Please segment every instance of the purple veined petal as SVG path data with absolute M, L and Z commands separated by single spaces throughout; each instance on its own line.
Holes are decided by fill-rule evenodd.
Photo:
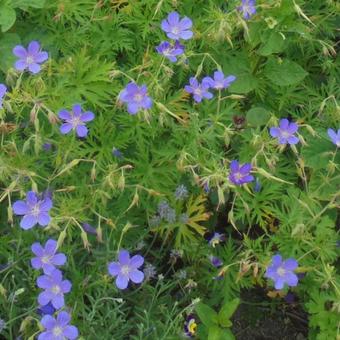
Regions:
M 126 88 L 125 88 L 128 93 L 134 94 L 139 91 L 139 88 L 137 84 L 133 82 L 131 82 L 127 84 Z
M 247 175 L 246 177 L 245 175 L 242 179 L 243 184 L 244 183 L 248 183 L 254 181 L 254 177 L 251 175 Z
M 88 133 L 88 130 L 86 126 L 84 125 L 78 125 L 76 128 L 76 132 L 78 137 L 86 137 Z
M 35 59 L 35 62 L 40 63 L 41 63 L 45 62 L 48 58 L 48 53 L 44 51 L 37 53 L 34 59 Z
M 115 262 L 110 262 L 112 263 L 109 263 L 108 267 L 108 271 L 111 276 L 117 276 L 120 272 L 121 267 L 119 263 Z
M 147 87 L 144 83 L 141 87 L 140 85 L 139 92 L 139 94 L 143 95 L 143 96 L 147 94 Z
M 224 79 L 224 75 L 222 71 L 217 70 L 217 71 L 214 72 L 214 80 L 219 81 L 225 80 Z
M 120 264 L 123 265 L 129 265 L 130 261 L 130 255 L 128 251 L 123 249 L 119 251 L 118 258 Z
M 3 84 L 0 84 L 0 97 L 3 97 L 7 91 L 7 87 Z
M 118 275 L 115 282 L 117 287 L 117 288 L 122 289 L 122 290 L 127 288 L 129 280 L 127 276 L 122 275 Z
M 31 229 L 34 226 L 38 223 L 37 217 L 36 217 L 32 215 L 28 214 L 23 217 L 20 223 L 20 227 L 25 230 Z
M 209 92 L 203 92 L 203 97 L 207 98 L 208 99 L 212 99 L 213 98 L 213 94 Z
M 50 315 L 46 315 L 41 319 L 40 323 L 44 326 L 45 329 L 49 330 L 55 327 L 56 323 L 56 320 Z
M 230 168 L 232 172 L 237 172 L 239 169 L 239 162 L 237 160 L 233 160 L 230 164 Z
M 288 119 L 284 118 L 285 119 L 281 119 L 279 124 L 280 128 L 286 130 L 288 128 L 289 124 L 289 123 Z
M 31 73 L 36 74 L 40 72 L 41 68 L 41 66 L 39 64 L 35 63 L 30 63 L 32 64 L 28 64 L 28 68 Z
M 40 212 L 38 215 L 37 221 L 38 219 L 38 224 L 41 226 L 47 226 L 50 222 L 51 219 L 48 213 L 46 212 Z
M 75 326 L 71 325 L 67 325 L 64 329 L 63 333 L 65 337 L 66 337 L 71 340 L 75 339 L 77 338 L 79 334 L 78 330 Z
M 173 26 L 177 25 L 179 22 L 180 17 L 178 13 L 175 11 L 174 11 L 170 13 L 169 14 L 167 18 L 170 25 Z
M 278 142 L 279 144 L 283 145 L 287 144 L 287 138 L 280 136 L 279 135 Z
M 297 124 L 292 122 L 293 123 L 290 123 L 287 129 L 288 132 L 292 134 L 296 133 L 298 130 L 298 126 Z
M 143 103 L 143 108 L 146 109 L 150 109 L 152 107 L 153 103 L 152 99 L 151 98 L 147 96 L 147 97 L 144 98 Z
M 16 61 L 14 66 L 16 70 L 21 71 L 25 70 L 27 67 L 28 66 L 25 60 L 23 60 L 19 59 L 21 60 Z
M 188 93 L 193 93 L 193 91 L 194 91 L 192 87 L 188 85 L 185 85 L 184 90 Z
M 239 172 L 240 170 L 240 173 L 244 175 L 249 173 L 252 169 L 252 165 L 249 163 L 245 163 L 245 164 L 241 166 Z
M 45 252 L 50 255 L 56 254 L 55 253 L 57 249 L 57 241 L 56 241 L 52 239 L 48 239 L 46 243 L 44 249 L 45 247 Z
M 63 293 L 67 293 L 71 291 L 72 285 L 70 281 L 69 280 L 65 280 L 61 282 L 61 286 L 60 284 Z
M 51 295 L 48 291 L 45 291 L 41 292 L 38 296 L 38 303 L 43 306 L 47 305 L 51 300 Z
M 202 96 L 198 95 L 195 94 L 193 97 L 195 101 L 195 102 L 200 103 L 202 100 Z
M 184 17 L 184 18 L 180 20 L 179 24 L 182 30 L 187 30 L 191 28 L 193 24 L 191 19 L 187 17 Z
M 57 283 L 61 283 L 63 276 L 62 272 L 58 269 L 55 269 L 51 274 L 51 276 L 50 274 L 52 280 Z
M 42 263 L 39 257 L 36 257 L 31 259 L 31 264 L 32 268 L 37 269 L 43 268 L 42 267 Z
M 274 279 L 276 277 L 277 273 L 277 268 L 275 267 L 271 266 L 267 268 L 265 273 L 264 276 L 264 277 Z
M 60 126 L 60 131 L 62 134 L 66 134 L 70 132 L 73 128 L 72 124 L 68 123 L 65 123 Z
M 129 114 L 134 115 L 138 113 L 136 112 L 138 112 L 140 108 L 138 104 L 132 103 L 128 103 L 127 108 L 127 110 Z
M 235 81 L 236 80 L 236 76 L 232 75 L 228 76 L 225 78 L 225 79 L 228 84 L 229 84 Z
M 39 257 L 42 257 L 44 254 L 44 249 L 39 242 L 36 242 L 32 244 L 31 249 L 33 253 L 34 254 Z
M 119 95 L 119 100 L 125 103 L 130 101 L 131 100 L 130 96 L 131 97 L 129 93 L 126 89 L 125 89 L 121 91 Z
M 164 19 L 163 21 L 162 19 L 161 26 L 162 30 L 166 32 L 167 32 L 171 31 L 171 27 L 166 19 Z
M 49 275 L 56 269 L 54 266 L 54 265 L 47 263 L 42 263 L 42 268 L 44 272 L 44 274 Z
M 275 289 L 280 290 L 284 287 L 284 279 L 280 278 L 278 278 L 275 282 Z
M 280 134 L 280 129 L 277 127 L 271 127 L 270 130 L 270 135 L 275 138 L 279 136 Z
M 63 294 L 59 294 L 61 295 L 54 296 L 51 300 L 51 302 L 54 308 L 58 309 L 57 310 L 61 308 L 65 305 L 64 296 Z
M 197 88 L 199 86 L 198 81 L 195 77 L 190 77 L 189 81 L 190 85 L 194 88 Z
M 29 191 L 28 193 L 27 191 L 26 198 L 26 202 L 28 205 L 32 207 L 35 206 L 38 201 L 38 198 L 35 192 L 33 191 Z
M 89 111 L 88 111 L 84 113 L 83 113 L 80 118 L 82 122 L 87 122 L 92 121 L 95 117 L 94 113 Z
M 294 145 L 298 143 L 300 142 L 298 141 L 300 141 L 298 137 L 294 136 L 291 136 L 287 138 L 287 140 L 290 145 Z
M 30 211 L 30 209 L 26 203 L 25 201 L 19 200 L 14 203 L 12 209 L 13 207 L 14 214 L 19 215 L 24 215 L 29 213 Z
M 132 282 L 137 283 L 137 284 L 142 282 L 144 279 L 144 273 L 141 271 L 137 270 L 133 270 L 133 271 L 129 273 L 129 277 Z
M 20 45 L 18 45 L 14 47 L 12 51 L 15 56 L 19 58 L 24 59 L 27 57 L 27 50 L 22 46 Z
M 53 332 L 49 331 L 45 332 L 44 332 L 40 334 L 39 335 L 37 339 L 38 340 L 50 340 L 54 338 Z
M 296 287 L 298 283 L 298 279 L 297 275 L 292 272 L 289 272 L 285 274 L 285 280 L 288 285 L 294 287 L 295 285 Z
M 277 254 L 273 256 L 272 259 L 272 265 L 276 267 L 280 266 L 282 263 L 282 256 L 278 254 Z
M 80 104 L 75 104 L 74 106 L 73 104 L 72 111 L 73 112 L 75 116 L 80 116 L 82 113 L 82 109 Z
M 285 260 L 283 264 L 283 268 L 286 270 L 292 271 L 296 269 L 298 267 L 298 263 L 295 259 L 291 258 L 290 258 L 286 260 Z
M 168 38 L 173 40 L 177 40 L 181 38 L 179 34 L 175 34 L 170 31 L 171 32 L 167 32 L 167 36 Z
M 39 288 L 46 289 L 50 287 L 51 285 L 51 278 L 47 275 L 42 275 L 37 278 L 37 285 Z
M 57 323 L 61 325 L 61 326 L 65 326 L 69 323 L 71 319 L 70 314 L 64 311 L 62 311 L 58 314 L 57 319 Z
M 64 120 L 71 120 L 72 118 L 70 112 L 64 109 L 62 110 L 60 110 L 58 114 L 59 118 L 63 119 Z
M 193 37 L 193 33 L 192 31 L 186 30 L 187 31 L 182 31 L 180 34 L 180 38 L 182 38 L 184 40 L 188 40 L 192 38 Z
M 134 255 L 130 260 L 130 266 L 135 267 L 133 268 L 138 268 L 143 265 L 144 261 L 144 258 L 140 255 Z
M 60 266 L 64 265 L 66 263 L 67 259 L 66 255 L 62 253 L 61 253 L 54 255 L 51 261 L 53 265 Z
M 43 211 L 47 212 L 48 211 L 52 208 L 53 204 L 51 199 L 49 198 L 45 198 L 40 204 L 40 210 Z
M 35 41 L 31 41 L 28 46 L 27 50 L 30 55 L 34 55 L 38 53 L 40 49 L 40 45 L 39 42 Z

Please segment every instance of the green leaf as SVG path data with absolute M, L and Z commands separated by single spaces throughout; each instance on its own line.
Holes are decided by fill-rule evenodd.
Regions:
M 25 10 L 30 7 L 35 8 L 43 8 L 46 2 L 46 0 L 14 0 L 12 3 L 13 7 L 15 8 L 19 8 Z
M 229 320 L 237 308 L 240 302 L 241 301 L 237 298 L 236 298 L 231 301 L 224 304 L 224 305 L 221 309 L 218 315 L 218 320 L 219 324 L 225 327 L 229 327 L 233 324 Z
M 221 340 L 221 338 L 223 330 L 217 326 L 216 325 L 211 327 L 210 326 L 208 336 L 208 340 Z
M 247 112 L 246 117 L 248 123 L 253 126 L 258 126 L 265 125 L 268 121 L 270 118 L 270 112 L 265 109 L 261 107 L 255 107 L 253 108 L 252 108 Z
M 14 9 L 6 5 L 1 5 L 0 8 L 0 24 L 2 32 L 6 32 L 8 30 L 14 25 L 16 18 L 16 13 Z
M 202 303 L 198 303 L 196 306 L 196 311 L 202 323 L 208 327 L 210 327 L 217 324 L 217 314 L 212 308 L 207 305 Z
M 16 58 L 15 57 L 12 52 L 13 47 L 16 45 L 20 44 L 20 38 L 17 34 L 13 33 L 7 33 L 3 35 L 3 36 L 0 40 L 0 67 L 2 71 L 6 73 L 8 69 L 12 66 Z
M 262 45 L 258 51 L 259 54 L 263 56 L 267 56 L 272 54 L 281 52 L 284 49 L 285 41 L 283 37 L 280 33 L 274 32 L 272 32 L 269 37 Z
M 297 84 L 301 82 L 308 74 L 300 65 L 290 60 L 286 60 L 279 62 L 276 58 L 271 58 L 266 65 L 264 70 L 264 74 L 273 84 L 281 86 L 287 86 Z

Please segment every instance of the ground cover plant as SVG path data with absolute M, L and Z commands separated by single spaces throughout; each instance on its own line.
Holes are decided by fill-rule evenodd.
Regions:
M 194 338 L 203 340 L 252 339 L 340 339 L 339 227 L 340 223 L 340 124 L 337 29 L 339 2 L 331 0 L 53 0 L 0 0 L 0 222 L 0 339 L 175 339 Z

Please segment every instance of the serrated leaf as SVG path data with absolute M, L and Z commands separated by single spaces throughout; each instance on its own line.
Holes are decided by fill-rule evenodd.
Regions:
M 269 81 L 276 85 L 283 86 L 287 86 L 297 84 L 301 82 L 308 74 L 299 64 L 290 60 L 285 60 L 279 63 L 277 59 L 272 58 L 268 60 L 268 62 L 265 67 L 264 71 L 264 75 L 268 78 Z
M 6 5 L 1 5 L 0 8 L 0 24 L 2 32 L 5 32 L 9 30 L 14 24 L 16 20 L 16 13 L 14 9 L 13 8 Z
M 195 309 L 199 317 L 203 324 L 209 328 L 212 326 L 217 324 L 217 314 L 211 307 L 207 305 L 202 303 L 198 303 Z
M 265 125 L 268 121 L 270 118 L 270 112 L 265 109 L 261 107 L 255 107 L 253 108 L 252 108 L 247 112 L 246 117 L 248 123 L 253 126 L 258 126 Z

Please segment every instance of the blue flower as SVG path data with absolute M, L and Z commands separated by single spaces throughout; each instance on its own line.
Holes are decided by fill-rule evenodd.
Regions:
M 4 96 L 5 96 L 7 91 L 7 87 L 3 84 L 0 84 L 0 110 L 3 106 L 2 105 Z
M 327 131 L 328 133 L 328 135 L 333 143 L 338 147 L 340 147 L 340 129 L 337 130 L 337 132 L 334 130 L 329 128 Z
M 177 56 L 178 56 L 184 53 L 184 51 L 185 47 L 178 42 L 180 41 L 176 41 L 174 45 L 171 44 L 167 41 L 162 41 L 156 48 L 157 52 L 162 55 L 168 59 L 172 62 L 176 62 L 177 60 Z
M 188 197 L 188 191 L 186 186 L 182 184 L 178 186 L 175 191 L 175 199 L 178 200 L 182 200 Z
M 193 33 L 190 29 L 192 26 L 192 20 L 187 17 L 185 17 L 181 19 L 180 18 L 179 14 L 176 12 L 172 12 L 168 15 L 167 19 L 162 20 L 161 26 L 162 30 L 167 34 L 168 38 L 175 40 L 184 39 L 182 40 L 187 40 L 193 37 Z
M 235 75 L 230 75 L 226 77 L 225 76 L 223 72 L 218 70 L 214 72 L 214 78 L 208 77 L 203 78 L 202 83 L 206 83 L 212 88 L 217 89 L 215 90 L 220 90 L 228 88 L 236 79 Z
M 295 134 L 298 130 L 298 126 L 297 124 L 293 122 L 289 122 L 288 119 L 281 119 L 279 125 L 279 127 L 271 127 L 270 130 L 270 135 L 273 137 L 278 139 L 279 144 L 283 145 L 287 144 L 294 145 L 298 143 L 299 142 L 299 138 L 295 136 Z
M 196 78 L 192 77 L 189 80 L 189 85 L 185 85 L 185 91 L 193 95 L 194 100 L 199 103 L 201 102 L 203 98 L 209 99 L 213 98 L 213 94 L 208 91 L 210 87 L 210 86 L 207 82 L 203 82 L 200 84 Z
M 237 9 L 241 12 L 242 12 L 244 19 L 248 20 L 249 19 L 256 13 L 256 1 L 254 0 L 242 0 L 242 4 Z

